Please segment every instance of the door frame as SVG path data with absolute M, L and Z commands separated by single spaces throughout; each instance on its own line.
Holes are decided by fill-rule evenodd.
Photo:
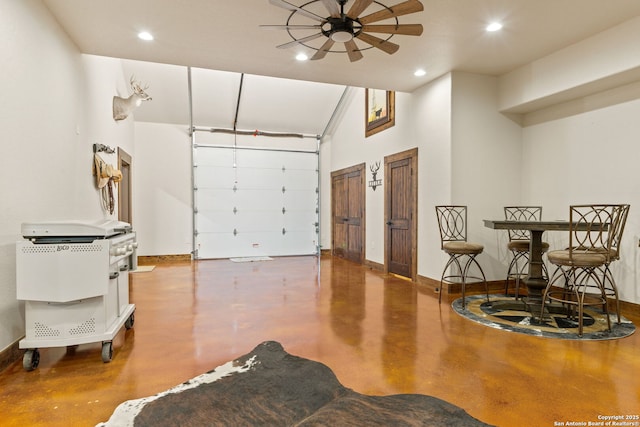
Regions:
M 355 172 L 360 172 L 361 181 L 360 202 L 362 209 L 360 221 L 361 232 L 360 233 L 360 246 L 361 250 L 360 257 L 360 263 L 364 264 L 366 257 L 366 187 L 365 183 L 366 179 L 366 166 L 364 162 L 363 163 L 331 172 L 331 252 L 333 256 L 335 249 L 335 229 L 334 225 L 335 221 L 334 190 L 333 181 L 336 176 L 346 175 Z
M 128 169 L 128 178 L 118 183 L 118 219 L 122 221 L 123 215 L 123 207 L 126 206 L 127 212 L 126 218 L 128 218 L 128 223 L 133 224 L 132 211 L 132 191 L 131 193 L 132 185 L 132 156 L 122 149 L 123 148 L 118 147 L 118 158 L 117 163 L 118 170 L 122 170 L 124 164 Z M 127 201 L 123 200 L 123 192 L 119 189 L 124 185 L 127 189 L 126 193 L 127 195 Z
M 389 274 L 389 260 L 390 256 L 389 249 L 389 226 L 385 225 L 389 222 L 390 203 L 391 199 L 390 164 L 399 160 L 410 159 L 412 171 L 411 177 L 412 197 L 411 226 L 410 224 L 411 254 L 411 281 L 417 281 L 417 245 L 418 201 L 418 147 L 390 155 L 384 157 L 384 225 L 384 273 Z

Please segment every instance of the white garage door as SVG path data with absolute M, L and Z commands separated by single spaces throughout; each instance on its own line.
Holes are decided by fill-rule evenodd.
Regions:
M 268 256 L 281 256 L 318 254 L 318 152 L 281 151 L 260 149 L 195 146 L 194 151 L 194 229 L 196 247 L 195 258 L 199 259 Z

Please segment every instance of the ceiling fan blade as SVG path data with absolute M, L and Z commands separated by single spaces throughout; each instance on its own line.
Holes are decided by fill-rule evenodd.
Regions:
M 328 38 L 327 40 L 322 46 L 310 59 L 311 60 L 316 60 L 324 58 L 335 42 L 332 39 Z
M 260 25 L 260 28 L 271 30 L 278 30 L 282 29 L 286 30 L 288 29 L 292 30 L 305 29 L 320 29 L 322 25 Z
M 281 45 L 275 46 L 278 48 L 283 49 L 295 46 L 322 36 L 323 35 L 322 33 L 318 33 L 310 36 L 309 36 L 299 39 Z
M 354 62 L 363 58 L 362 54 L 353 39 L 349 41 L 345 42 L 345 46 L 347 51 L 348 56 L 351 62 Z
M 373 0 L 355 0 L 355 1 L 351 7 L 347 14 L 348 17 L 352 19 L 356 19 L 367 7 L 373 3 Z
M 317 21 L 321 22 L 325 22 L 325 18 L 315 14 L 295 5 L 291 4 L 284 0 L 268 0 L 272 5 L 280 7 L 291 11 L 295 11 L 305 16 Z
M 364 25 L 390 18 L 422 11 L 425 10 L 421 2 L 417 0 L 409 0 L 402 3 L 392 6 L 388 9 L 384 9 L 366 16 L 359 19 L 360 23 Z
M 406 35 L 418 36 L 422 34 L 423 30 L 423 26 L 420 24 L 402 24 L 398 25 L 364 25 L 361 30 L 367 32 Z
M 340 17 L 340 9 L 336 0 L 321 0 L 324 5 L 329 12 L 331 17 Z
M 385 52 L 389 54 L 393 54 L 399 49 L 399 45 L 379 38 L 365 33 L 360 33 L 357 38 L 368 44 Z

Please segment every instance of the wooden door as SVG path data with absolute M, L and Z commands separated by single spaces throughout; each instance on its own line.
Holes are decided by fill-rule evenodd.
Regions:
M 359 263 L 364 262 L 364 199 L 365 195 L 364 186 L 364 164 L 338 171 L 332 172 L 332 248 L 334 256 L 341 257 Z
M 413 149 L 404 152 L 385 157 L 385 271 L 400 275 L 416 280 L 417 276 L 417 149 Z

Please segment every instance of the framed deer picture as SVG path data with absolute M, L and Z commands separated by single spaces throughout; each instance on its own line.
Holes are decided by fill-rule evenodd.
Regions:
M 365 137 L 368 137 L 395 125 L 395 92 L 376 89 L 366 89 L 365 94 Z

